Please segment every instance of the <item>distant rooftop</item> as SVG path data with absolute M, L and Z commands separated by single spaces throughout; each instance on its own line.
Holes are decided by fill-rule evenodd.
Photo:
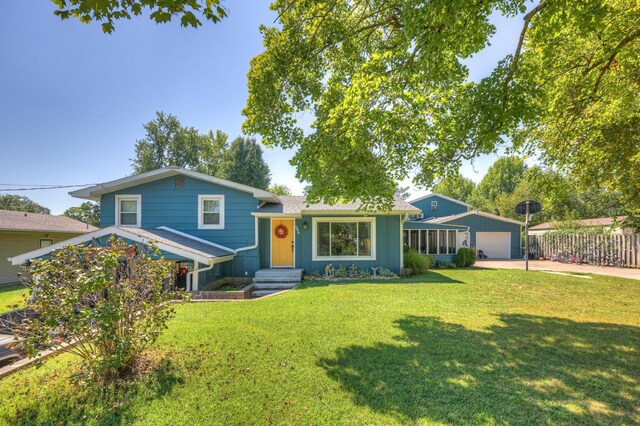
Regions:
M 64 216 L 5 210 L 0 210 L 0 231 L 32 231 L 55 232 L 85 233 L 96 230 L 98 228 Z
M 572 222 L 552 221 L 543 223 L 529 228 L 531 230 L 547 230 L 554 229 L 560 226 L 564 223 L 574 223 L 580 226 L 585 227 L 589 227 L 602 226 L 607 227 L 613 225 L 615 221 L 619 224 L 626 220 L 628 216 L 618 216 L 614 218 L 612 217 L 606 217 L 586 219 L 579 220 Z
M 279 196 L 280 203 L 267 203 L 256 212 L 262 214 L 298 214 L 312 212 L 330 212 L 339 211 L 352 212 L 358 210 L 362 204 L 352 202 L 341 204 L 335 204 L 317 203 L 307 204 L 305 196 Z M 420 210 L 408 202 L 399 199 L 394 201 L 393 212 L 419 213 Z

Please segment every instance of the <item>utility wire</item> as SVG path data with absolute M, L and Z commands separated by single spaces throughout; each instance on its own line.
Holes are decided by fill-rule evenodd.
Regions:
M 17 185 L 14 186 L 24 186 L 20 188 L 0 188 L 0 192 L 23 191 L 39 190 L 58 189 L 79 187 L 92 186 L 97 184 L 79 184 L 75 185 L 41 185 L 37 186 Z M 15 184 L 0 184 L 0 186 L 12 186 Z

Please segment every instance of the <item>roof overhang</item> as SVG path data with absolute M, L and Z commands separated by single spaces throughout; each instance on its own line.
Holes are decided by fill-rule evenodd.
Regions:
M 192 250 L 188 247 L 181 244 L 168 242 L 162 242 L 152 238 L 141 236 L 135 232 L 136 228 L 124 229 L 121 227 L 111 226 L 91 232 L 42 248 L 8 258 L 12 265 L 19 265 L 29 260 L 47 255 L 53 251 L 64 247 L 68 245 L 79 245 L 104 236 L 116 235 L 134 242 L 146 245 L 153 241 L 156 246 L 162 251 L 170 253 L 190 259 L 200 263 L 208 264 L 217 263 L 233 259 L 235 254 L 227 256 L 219 257 L 204 254 L 204 253 Z
M 430 220 L 431 223 L 440 223 L 442 224 L 471 215 L 475 215 L 499 221 L 515 224 L 521 226 L 526 225 L 522 222 L 512 219 L 481 211 L 477 210 L 472 210 L 474 211 L 470 211 L 455 215 L 447 216 Z
M 276 203 L 281 202 L 276 195 L 264 190 L 256 188 L 223 179 L 218 178 L 201 173 L 178 167 L 166 167 L 144 173 L 123 178 L 104 183 L 70 192 L 69 194 L 74 197 L 95 201 L 99 201 L 101 195 L 165 178 L 177 175 L 184 175 L 196 179 L 245 192 L 250 193 L 257 199 L 261 201 Z

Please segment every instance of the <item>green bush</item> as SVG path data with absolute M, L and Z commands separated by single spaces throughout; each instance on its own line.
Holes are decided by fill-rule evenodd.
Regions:
M 413 249 L 406 249 L 404 253 L 404 267 L 412 269 L 414 274 L 421 274 L 427 272 L 430 266 L 427 258 L 415 250 Z
M 476 255 L 475 251 L 469 248 L 460 248 L 456 256 L 456 263 L 458 267 L 468 267 L 473 265 L 476 261 Z
M 426 265 L 427 270 L 428 269 L 433 269 L 435 265 L 436 261 L 434 256 L 430 255 L 423 255 L 424 260 L 425 259 L 427 267 Z

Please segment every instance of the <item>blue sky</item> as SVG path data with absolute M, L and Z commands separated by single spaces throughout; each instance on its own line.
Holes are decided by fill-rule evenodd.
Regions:
M 268 8 L 270 1 L 228 2 L 230 16 L 218 24 L 207 24 L 198 30 L 181 28 L 177 23 L 157 25 L 145 18 L 117 22 L 115 34 L 103 35 L 99 24 L 84 25 L 74 20 L 62 21 L 53 15 L 54 5 L 48 1 L 9 0 L 3 3 L 3 12 L 0 16 L 0 147 L 0 184 L 91 184 L 119 178 L 131 173 L 130 160 L 136 140 L 144 137 L 142 124 L 154 118 L 156 110 L 175 114 L 184 124 L 202 130 L 221 129 L 233 138 L 240 134 L 243 119 L 241 112 L 247 97 L 246 78 L 250 59 L 262 51 L 262 41 L 258 29 L 260 24 L 272 25 L 275 16 Z M 498 28 L 491 47 L 468 62 L 473 80 L 489 73 L 497 61 L 514 49 L 521 20 L 495 17 L 494 22 Z M 272 169 L 272 182 L 285 184 L 299 194 L 304 186 L 295 180 L 295 169 L 288 164 L 293 152 L 265 149 L 265 158 Z M 18 192 L 51 209 L 53 214 L 61 214 L 66 208 L 83 202 L 69 196 L 66 189 Z M 462 173 L 478 182 L 496 156 L 487 156 L 463 167 Z M 412 188 L 412 193 L 418 195 L 429 191 Z

